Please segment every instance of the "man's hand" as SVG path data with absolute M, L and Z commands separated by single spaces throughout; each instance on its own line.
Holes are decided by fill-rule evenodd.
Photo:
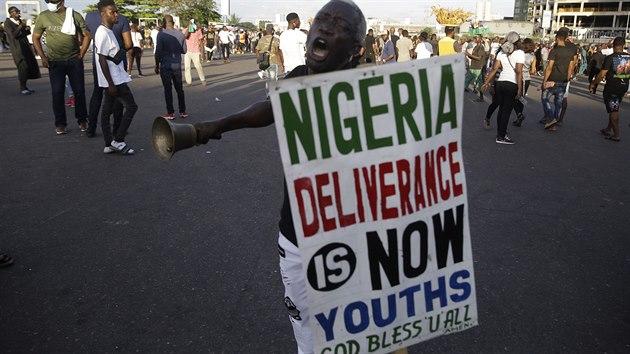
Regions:
M 197 132 L 197 144 L 206 144 L 211 138 L 216 140 L 221 139 L 221 133 L 218 121 L 210 121 L 208 122 L 203 122 L 195 123 L 194 126 Z
M 42 66 L 45 68 L 49 68 L 49 64 L 47 56 L 43 55 L 45 56 L 41 56 Z
M 117 95 L 117 89 L 115 85 L 109 85 L 108 88 L 108 95 L 112 97 L 116 97 Z
M 160 70 L 158 65 L 156 65 L 155 68 L 155 74 L 160 74 Z

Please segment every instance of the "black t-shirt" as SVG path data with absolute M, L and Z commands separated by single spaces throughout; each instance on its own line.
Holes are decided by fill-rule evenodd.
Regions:
M 605 57 L 601 52 L 602 51 L 597 51 L 599 52 L 594 53 L 591 58 L 591 66 L 597 69 L 601 69 L 604 61 Z
M 623 52 L 617 52 L 619 53 L 614 53 L 606 57 L 602 66 L 602 70 L 607 70 L 606 77 L 606 85 L 604 89 L 604 92 L 623 96 L 628 89 L 628 84 L 630 76 L 630 54 Z
M 365 50 L 366 56 L 373 57 L 373 46 L 375 42 L 375 40 L 373 36 L 369 36 L 369 35 L 365 37 Z
M 297 246 L 297 239 L 291 212 L 290 203 L 288 195 L 286 180 L 284 182 L 284 195 L 279 224 L 280 232 L 292 243 Z M 308 75 L 308 66 L 302 65 L 291 70 L 289 74 L 285 77 L 286 79 Z
M 575 47 L 572 43 L 571 46 L 567 45 L 571 42 L 566 42 L 564 46 L 555 45 L 549 55 L 549 61 L 554 61 L 551 73 L 547 81 L 562 82 L 566 82 L 568 79 L 568 74 L 570 63 L 573 59 L 577 52 Z

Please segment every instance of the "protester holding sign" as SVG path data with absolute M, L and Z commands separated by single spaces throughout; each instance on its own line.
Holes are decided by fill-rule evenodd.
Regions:
M 279 245 L 281 274 L 285 287 L 284 302 L 289 312 L 299 353 L 389 353 L 440 335 L 461 331 L 477 325 L 477 311 L 461 143 L 465 57 L 461 55 L 350 70 L 359 62 L 366 22 L 359 8 L 350 0 L 332 0 L 317 13 L 307 39 L 306 65 L 295 67 L 285 79 L 271 84 L 270 102 L 259 102 L 240 112 L 216 121 L 195 124 L 198 144 L 221 138 L 222 133 L 237 129 L 275 124 L 285 177 L 284 203 L 281 212 Z
M 332 0 L 317 13 L 307 38 L 306 66 L 298 66 L 291 71 L 287 78 L 348 69 L 357 65 L 366 29 L 365 18 L 357 5 L 348 0 Z M 305 284 L 293 221 L 285 188 L 285 197 L 281 212 L 279 243 L 281 272 L 285 288 L 285 303 L 289 312 L 299 350 L 304 353 L 313 353 L 312 336 L 310 325 L 311 318 L 307 302 Z M 223 133 L 237 129 L 269 126 L 275 121 L 270 101 L 262 101 L 252 105 L 244 110 L 219 120 L 194 124 L 197 130 L 199 143 L 206 143 L 211 139 L 220 139 Z

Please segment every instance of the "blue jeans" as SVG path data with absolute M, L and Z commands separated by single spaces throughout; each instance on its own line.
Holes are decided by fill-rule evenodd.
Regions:
M 541 98 L 544 112 L 546 117 L 552 119 L 558 119 L 562 108 L 562 102 L 566 89 L 566 83 L 558 83 L 556 82 L 555 86 L 546 89 L 542 92 L 542 96 Z M 554 111 L 552 108 L 550 101 L 551 96 L 555 96 L 554 103 Z
M 164 89 L 165 99 L 167 107 L 167 113 L 171 114 L 174 113 L 172 87 L 174 87 L 178 97 L 178 104 L 180 113 L 186 112 L 185 98 L 182 81 L 182 73 L 181 64 L 172 64 L 167 66 L 161 65 L 160 68 L 160 75 Z
M 77 58 L 73 59 L 56 61 L 49 61 L 49 76 L 51 85 L 53 110 L 55 117 L 55 127 L 65 127 L 67 123 L 65 104 L 65 80 L 67 76 L 74 92 L 75 104 L 75 116 L 78 123 L 87 122 L 88 117 L 85 93 L 84 84 L 84 65 L 82 59 Z

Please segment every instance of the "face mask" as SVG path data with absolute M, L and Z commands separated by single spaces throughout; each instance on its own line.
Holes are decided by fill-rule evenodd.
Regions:
M 59 8 L 59 4 L 47 3 L 47 7 L 49 11 L 53 12 L 57 12 Z

